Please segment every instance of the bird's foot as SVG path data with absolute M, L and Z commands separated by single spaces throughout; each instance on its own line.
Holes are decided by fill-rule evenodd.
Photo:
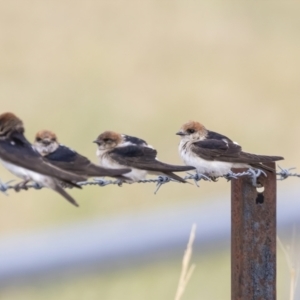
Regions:
M 228 172 L 225 176 L 224 174 L 224 178 L 228 181 L 226 182 L 233 180 L 231 179 L 236 179 L 239 177 L 233 172 L 232 171 Z
M 203 180 L 207 181 L 211 181 L 211 180 L 210 176 L 196 172 L 195 174 L 187 173 L 190 175 L 184 179 L 192 179 L 197 187 L 199 187 L 198 181 Z
M 13 187 L 16 192 L 19 192 L 21 189 L 28 190 L 28 187 L 25 185 L 31 180 L 25 180 L 21 182 L 20 182 L 14 186 Z
M 60 186 L 64 189 L 70 188 L 71 189 L 74 187 L 70 184 L 65 182 L 60 182 Z
M 219 178 L 214 176 L 209 176 L 211 181 L 216 182 L 220 179 Z
M 117 179 L 116 182 L 116 184 L 120 187 L 122 187 L 122 185 L 124 182 L 125 181 L 121 179 Z

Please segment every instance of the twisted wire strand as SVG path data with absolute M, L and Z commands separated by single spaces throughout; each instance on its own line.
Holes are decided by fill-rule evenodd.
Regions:
M 267 175 L 264 171 L 257 169 L 251 169 L 251 168 L 246 171 L 238 173 L 231 172 L 221 177 L 225 178 L 228 181 L 244 176 L 248 176 L 251 177 L 253 185 L 257 186 L 256 185 L 257 179 L 260 175 L 267 176 Z M 115 185 L 122 186 L 122 184 L 127 183 L 119 180 L 107 180 L 100 178 L 93 178 L 95 179 L 76 183 L 80 186 L 96 185 L 103 187 L 109 185 Z M 171 182 L 179 182 L 167 176 L 161 175 L 154 179 L 146 179 L 135 182 L 138 183 L 156 183 L 156 189 L 154 193 L 156 194 L 160 187 L 165 184 Z M 296 177 L 300 178 L 300 174 L 291 171 L 296 168 L 287 168 L 287 169 L 279 167 L 280 171 L 276 172 L 277 180 L 281 181 L 291 177 Z M 207 181 L 215 181 L 215 180 L 203 174 L 193 173 L 195 174 L 187 173 L 188 175 L 182 178 L 185 180 L 193 180 L 196 186 L 200 187 L 199 186 L 198 182 L 202 180 Z M 10 184 L 16 180 L 11 180 L 5 183 L 0 179 L 0 191 L 7 195 L 7 191 L 11 189 L 15 191 L 15 185 Z M 20 190 L 36 189 L 38 190 L 44 188 L 37 183 L 33 182 L 20 187 Z

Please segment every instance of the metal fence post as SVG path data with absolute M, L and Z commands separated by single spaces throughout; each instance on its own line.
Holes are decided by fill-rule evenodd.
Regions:
M 267 177 L 260 176 L 257 181 L 263 185 L 264 191 L 260 194 L 253 185 L 250 178 L 246 176 L 241 177 L 232 180 L 231 185 L 231 300 L 276 300 L 276 174 L 267 172 Z M 268 163 L 267 165 L 275 169 L 275 163 Z M 233 170 L 238 173 L 245 170 Z

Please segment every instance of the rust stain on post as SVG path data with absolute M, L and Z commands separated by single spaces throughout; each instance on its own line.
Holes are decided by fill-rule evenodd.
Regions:
M 267 177 L 262 176 L 257 180 L 263 185 L 264 189 L 263 193 L 258 193 L 257 189 L 252 186 L 251 179 L 245 176 L 232 180 L 231 185 L 231 290 L 231 300 L 272 300 L 276 299 L 276 174 L 267 172 Z M 267 165 L 275 169 L 275 163 L 268 163 Z M 243 169 L 234 171 L 241 172 Z

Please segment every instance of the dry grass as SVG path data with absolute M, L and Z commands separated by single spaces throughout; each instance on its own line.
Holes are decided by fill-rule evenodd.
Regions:
M 186 251 L 185 251 L 182 263 L 182 267 L 179 281 L 176 294 L 175 296 L 175 300 L 180 300 L 190 279 L 195 268 L 195 265 L 193 264 L 189 266 L 192 254 L 192 248 L 195 237 L 196 229 L 196 224 L 193 224 L 190 234 L 189 240 L 187 246 Z
M 277 236 L 277 240 L 279 245 L 283 252 L 287 263 L 290 275 L 289 300 L 295 300 L 295 296 L 298 279 L 300 269 L 298 255 L 296 250 L 297 248 L 296 236 L 296 232 L 294 228 L 293 234 L 292 241 L 291 245 L 288 245 L 284 246 L 279 236 Z

